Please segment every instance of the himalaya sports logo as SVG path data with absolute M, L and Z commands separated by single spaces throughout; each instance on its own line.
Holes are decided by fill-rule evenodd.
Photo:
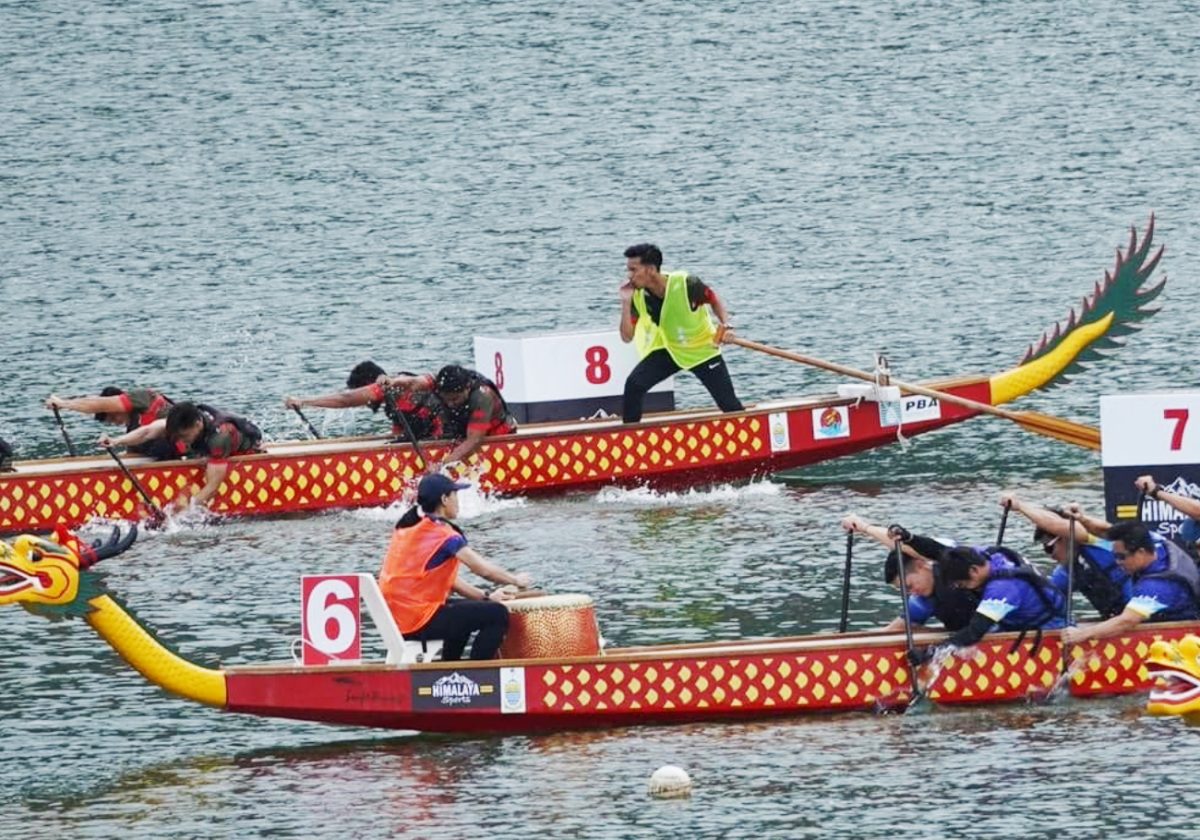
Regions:
M 432 696 L 444 705 L 451 706 L 468 704 L 473 699 L 481 695 L 480 685 L 471 679 L 455 672 L 450 675 L 438 679 L 432 686 Z

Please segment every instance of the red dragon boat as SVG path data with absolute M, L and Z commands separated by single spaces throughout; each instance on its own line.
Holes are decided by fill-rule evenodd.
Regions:
M 0 607 L 17 604 L 51 619 L 81 617 L 146 679 L 177 695 L 230 712 L 327 723 L 444 733 L 509 733 L 714 720 L 723 721 L 819 713 L 904 709 L 914 698 L 903 635 L 859 633 L 708 642 L 599 650 L 595 620 L 585 597 L 552 604 L 540 620 L 514 621 L 502 654 L 510 658 L 488 661 L 418 662 L 420 644 L 402 640 L 370 575 L 334 576 L 358 580 L 366 604 L 389 653 L 383 661 L 304 665 L 297 663 L 216 668 L 190 662 L 168 648 L 106 589 L 91 565 L 128 547 L 132 537 L 96 547 L 87 546 L 65 530 L 50 539 L 26 535 L 0 545 Z M 1200 631 L 1200 621 L 1144 625 L 1127 635 L 1064 648 L 1056 632 L 1049 632 L 1039 644 L 1007 634 L 993 634 L 961 656 L 944 654 L 921 677 L 924 698 L 940 706 L 1028 701 L 1064 690 L 1077 697 L 1108 696 L 1147 691 L 1151 683 L 1144 661 L 1154 641 L 1175 642 Z M 324 628 L 330 616 L 346 621 L 346 603 L 323 602 L 317 595 L 316 628 Z M 301 642 L 321 647 L 315 636 L 327 630 L 310 628 Z M 943 636 L 921 633 L 916 641 L 936 644 Z M 79 692 L 89 691 L 87 676 L 80 676 Z
M 512 435 L 488 438 L 465 466 L 484 493 L 535 494 L 616 484 L 673 487 L 762 476 L 868 450 L 959 422 L 980 413 L 977 408 L 910 394 L 907 398 L 883 401 L 831 394 L 762 403 L 730 415 L 711 410 L 683 410 L 651 415 L 641 423 L 626 425 L 615 419 L 533 424 Z M 398 500 L 413 477 L 422 473 L 422 461 L 411 445 L 379 436 L 271 443 L 263 453 L 234 458 L 226 481 L 210 506 L 215 513 L 250 516 L 386 505 Z M 1161 293 L 1166 280 L 1146 287 L 1163 251 L 1152 252 L 1153 216 L 1142 240 L 1133 231 L 1127 248 L 1076 313 L 1032 346 L 1015 368 L 989 376 L 968 376 L 920 385 L 985 406 L 999 406 L 1052 383 L 1114 345 L 1154 311 L 1144 307 Z M 95 517 L 138 520 L 144 513 L 135 485 L 107 458 L 83 457 L 16 462 L 14 472 L 0 473 L 0 534 L 50 530 L 60 524 L 73 528 Z M 159 507 L 203 484 L 204 460 L 157 462 L 131 457 L 126 464 Z M 452 444 L 431 442 L 424 447 L 429 458 L 442 459 Z

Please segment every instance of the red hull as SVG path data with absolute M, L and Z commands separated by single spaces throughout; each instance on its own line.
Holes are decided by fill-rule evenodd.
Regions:
M 227 672 L 228 711 L 341 724 L 446 733 L 510 733 L 715 720 L 735 720 L 807 714 L 904 708 L 912 698 L 902 639 L 895 635 L 852 634 L 704 645 L 699 644 L 614 650 L 605 656 L 548 661 L 524 660 L 403 666 L 354 666 L 241 668 Z M 1063 653 L 1057 635 L 1051 632 L 1035 654 L 1028 638 L 1015 653 L 1008 653 L 1016 634 L 996 634 L 964 658 L 948 657 L 922 676 L 927 699 L 940 705 L 987 704 L 1045 698 L 1059 682 Z M 1128 636 L 1074 647 L 1069 692 L 1078 697 L 1127 694 L 1149 689 L 1143 659 L 1154 638 L 1177 639 L 1200 630 L 1200 621 L 1146 627 Z
M 881 425 L 881 408 L 877 403 L 817 398 L 757 407 L 734 414 L 688 411 L 655 416 L 637 425 L 592 421 L 533 425 L 514 435 L 489 439 L 471 461 L 475 479 L 486 491 L 510 494 L 540 494 L 617 484 L 674 487 L 763 476 L 886 445 L 897 440 L 897 427 Z M 271 515 L 390 504 L 401 497 L 408 481 L 421 472 L 419 460 L 408 444 L 391 444 L 379 438 L 344 439 L 272 444 L 267 453 L 237 458 L 212 507 L 216 513 L 235 515 Z M 46 531 L 60 524 L 73 528 L 96 516 L 118 519 L 141 519 L 142 502 L 131 482 L 107 459 L 76 458 L 17 463 L 17 472 L 0 475 L 0 533 Z M 130 458 L 128 463 L 159 507 L 203 482 L 203 461 L 152 462 Z M 934 416 L 903 424 L 906 438 L 973 417 L 973 411 L 942 403 Z M 945 391 L 990 404 L 989 380 L 981 378 L 944 384 Z M 429 444 L 425 450 L 432 459 L 445 456 L 447 444 Z

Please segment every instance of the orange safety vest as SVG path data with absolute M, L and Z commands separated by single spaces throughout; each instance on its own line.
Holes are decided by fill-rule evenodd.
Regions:
M 423 517 L 415 526 L 395 530 L 379 575 L 379 586 L 401 634 L 408 634 L 419 630 L 447 600 L 457 576 L 459 561 L 457 557 L 453 557 L 430 571 L 425 567 L 448 539 L 459 535 L 450 525 L 441 520 Z

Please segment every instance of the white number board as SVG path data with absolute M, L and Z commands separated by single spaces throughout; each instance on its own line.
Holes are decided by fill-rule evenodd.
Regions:
M 496 383 L 509 403 L 525 404 L 622 395 L 627 376 L 640 360 L 633 344 L 621 342 L 618 330 L 561 333 L 509 338 L 475 336 L 474 341 L 475 368 Z M 673 378 L 653 387 L 653 392 L 672 392 Z
M 1200 392 L 1152 393 L 1102 397 L 1100 405 L 1102 456 L 1102 466 L 1107 467 L 1182 464 L 1200 464 Z
M 361 658 L 362 629 L 360 603 L 360 583 L 358 574 L 302 576 L 302 634 L 303 644 L 302 661 L 304 665 L 320 665 L 332 662 L 358 662 Z

